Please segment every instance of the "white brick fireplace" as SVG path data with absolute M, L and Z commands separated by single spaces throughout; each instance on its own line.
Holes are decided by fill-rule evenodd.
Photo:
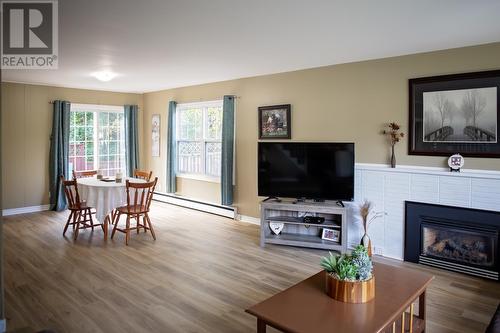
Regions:
M 404 238 L 405 200 L 454 206 L 500 211 L 500 172 L 496 171 L 470 170 L 463 170 L 459 173 L 451 172 L 444 168 L 401 166 L 393 169 L 383 165 L 366 164 L 358 163 L 356 167 L 355 190 L 355 201 L 360 202 L 367 199 L 375 203 L 375 211 L 383 211 L 387 214 L 371 224 L 369 231 L 375 253 L 403 260 Z M 362 234 L 362 229 L 355 217 L 356 206 L 352 203 L 349 207 L 349 245 L 357 244 Z

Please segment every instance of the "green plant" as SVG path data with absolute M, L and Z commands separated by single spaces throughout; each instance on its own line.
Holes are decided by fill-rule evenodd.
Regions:
M 349 257 L 345 257 L 349 259 L 345 260 L 342 260 L 338 265 L 337 274 L 337 278 L 341 280 L 355 280 L 357 279 L 358 269 L 352 260 L 351 261 Z
M 358 275 L 360 280 L 366 280 L 371 277 L 372 267 L 372 262 L 368 254 L 367 249 L 362 245 L 358 245 L 354 250 L 352 254 L 352 260 L 354 264 L 358 269 Z
M 359 245 L 353 251 L 352 255 L 337 255 L 330 252 L 328 257 L 323 257 L 320 263 L 321 267 L 330 274 L 340 280 L 355 281 L 359 280 L 362 281 L 367 280 L 371 278 L 372 264 L 370 257 L 368 255 L 367 250 L 363 245 Z
M 343 256 L 335 255 L 330 252 L 328 257 L 322 257 L 320 264 L 328 273 L 335 273 L 337 270 L 339 262 L 343 261 Z

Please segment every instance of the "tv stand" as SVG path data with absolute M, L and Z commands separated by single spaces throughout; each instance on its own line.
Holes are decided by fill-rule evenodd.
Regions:
M 342 253 L 347 252 L 347 235 L 346 208 L 339 206 L 333 201 L 327 202 L 315 202 L 283 201 L 279 202 L 273 201 L 262 201 L 260 205 L 261 207 L 261 213 L 260 246 L 263 247 L 267 244 L 276 244 L 294 246 L 336 251 Z M 339 233 L 338 239 L 334 241 L 322 239 L 322 232 L 324 228 L 331 229 Z M 320 224 L 307 224 L 303 222 L 303 216 L 319 216 L 325 218 L 325 222 Z M 283 223 L 283 228 L 280 234 L 276 235 L 270 230 L 270 223 Z

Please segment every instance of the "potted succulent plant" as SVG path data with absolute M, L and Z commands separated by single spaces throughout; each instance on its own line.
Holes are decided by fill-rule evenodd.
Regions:
M 351 255 L 338 255 L 330 253 L 328 257 L 321 258 L 321 266 L 326 270 L 326 293 L 331 297 L 339 301 L 350 303 L 364 303 L 372 300 L 375 296 L 375 278 L 372 272 L 372 263 L 371 259 L 368 255 L 367 249 L 362 245 L 358 245 L 353 251 Z

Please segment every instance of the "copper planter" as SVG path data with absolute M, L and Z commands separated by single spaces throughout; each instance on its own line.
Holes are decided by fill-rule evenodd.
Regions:
M 375 295 L 375 278 L 373 275 L 371 279 L 364 281 L 344 281 L 336 279 L 331 275 L 325 272 L 326 292 L 329 296 L 338 301 L 349 303 L 364 303 L 374 299 Z

